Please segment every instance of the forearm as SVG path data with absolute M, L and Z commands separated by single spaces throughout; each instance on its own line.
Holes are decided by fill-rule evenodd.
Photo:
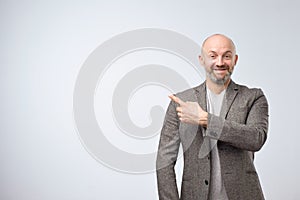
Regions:
M 164 122 L 161 133 L 157 156 L 156 165 L 157 180 L 159 197 L 160 200 L 179 200 L 178 190 L 176 180 L 176 175 L 174 169 L 175 164 L 177 159 L 180 143 L 179 130 L 179 121 L 175 109 L 176 109 L 175 104 L 171 102 L 167 110 L 166 116 Z
M 261 149 L 265 142 L 267 138 L 268 126 L 268 104 L 266 99 L 261 90 L 258 90 L 256 94 L 255 100 L 250 108 L 245 108 L 244 111 L 239 113 L 235 111 L 236 112 L 229 113 L 227 119 L 210 114 L 209 113 L 208 120 L 208 126 L 206 132 L 207 136 L 227 143 L 238 148 L 250 151 L 257 151 Z
M 180 142 L 178 134 L 178 131 L 167 130 L 163 128 L 161 135 L 160 142 L 158 150 L 156 164 L 157 182 L 158 186 L 159 198 L 161 200 L 167 199 L 171 200 L 175 200 L 179 199 L 178 190 L 176 180 L 176 176 L 174 168 L 177 159 Z
M 207 137 L 225 142 L 231 145 L 244 150 L 253 151 L 257 151 L 261 149 L 265 142 L 267 137 L 267 124 L 240 124 L 229 120 L 225 120 L 219 117 L 209 114 L 209 119 L 210 123 L 209 127 L 206 132 Z
M 164 168 L 162 168 L 157 170 L 157 179 L 158 189 L 159 199 L 162 200 L 179 200 L 179 195 L 176 181 L 176 177 L 174 168 L 174 164 L 172 164 Z

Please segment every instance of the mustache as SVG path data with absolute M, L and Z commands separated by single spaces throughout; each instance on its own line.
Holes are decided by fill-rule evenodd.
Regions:
M 222 66 L 215 65 L 217 66 L 213 66 L 212 69 L 215 70 L 229 70 L 229 66 L 227 65 L 220 65 Z

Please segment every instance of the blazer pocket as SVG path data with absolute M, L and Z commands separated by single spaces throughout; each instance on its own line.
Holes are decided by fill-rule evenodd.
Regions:
M 184 174 L 182 178 L 182 181 L 191 181 L 196 178 L 197 178 L 197 175 L 195 174 Z
M 247 169 L 246 174 L 252 174 L 257 176 L 257 172 L 252 170 L 248 170 Z

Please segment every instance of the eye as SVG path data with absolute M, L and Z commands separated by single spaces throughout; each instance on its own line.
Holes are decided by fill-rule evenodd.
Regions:
M 225 54 L 225 59 L 231 59 L 232 57 L 232 55 L 228 54 L 226 56 Z

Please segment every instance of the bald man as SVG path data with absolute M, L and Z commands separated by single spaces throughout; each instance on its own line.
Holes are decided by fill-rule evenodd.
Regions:
M 161 133 L 157 157 L 157 178 L 159 198 L 163 200 L 245 200 L 260 200 L 264 198 L 257 173 L 254 166 L 254 153 L 260 150 L 266 141 L 268 128 L 268 102 L 261 89 L 251 88 L 237 84 L 231 80 L 231 76 L 238 59 L 233 41 L 225 35 L 215 34 L 204 40 L 199 58 L 200 63 L 206 70 L 206 81 L 197 87 L 169 96 L 171 101 L 167 110 Z M 184 165 L 180 197 L 177 187 L 174 168 L 177 159 L 180 143 L 183 149 Z

